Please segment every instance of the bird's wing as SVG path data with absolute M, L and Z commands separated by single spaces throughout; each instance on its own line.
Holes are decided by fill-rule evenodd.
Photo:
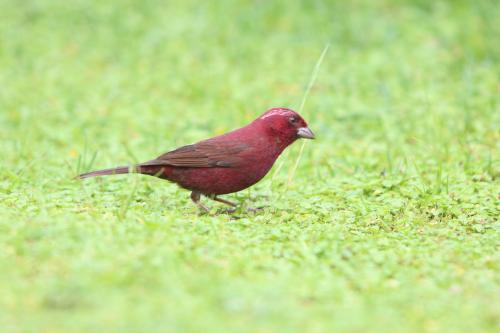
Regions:
M 239 165 L 243 160 L 241 153 L 250 149 L 250 145 L 240 142 L 232 140 L 207 140 L 191 145 L 187 145 L 166 153 L 151 161 L 146 162 L 140 165 L 146 166 L 155 165 L 164 165 L 182 167 L 204 168 L 217 167 L 234 167 Z

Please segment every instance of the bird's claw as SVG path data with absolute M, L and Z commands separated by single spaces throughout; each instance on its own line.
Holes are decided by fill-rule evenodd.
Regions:
M 260 212 L 264 210 L 264 207 L 256 207 L 258 208 L 249 207 L 248 209 L 247 207 L 247 212 L 250 212 L 255 213 Z
M 234 207 L 232 208 L 226 209 L 224 212 L 227 214 L 232 214 L 237 212 L 238 211 L 243 211 L 249 213 L 255 213 L 263 211 L 264 209 L 263 207 L 253 208 L 254 207 L 249 207 L 245 209 L 243 209 L 240 207 Z

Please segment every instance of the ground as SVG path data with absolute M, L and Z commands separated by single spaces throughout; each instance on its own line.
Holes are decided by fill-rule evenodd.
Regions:
M 4 1 L 0 3 L 0 323 L 3 332 L 363 332 L 498 332 L 500 303 L 499 208 L 500 42 L 500 7 L 493 1 L 108 1 Z M 148 160 L 168 150 L 242 126 L 272 106 L 299 108 L 318 57 L 329 42 L 329 48 L 302 112 L 318 139 L 306 144 L 295 174 L 293 170 L 302 144 L 298 142 L 284 154 L 266 178 L 251 189 L 224 197 L 248 207 L 264 207 L 261 212 L 225 214 L 220 203 L 209 202 L 211 214 L 200 214 L 186 192 L 167 182 L 142 176 L 119 176 L 81 181 L 73 179 L 79 172 Z

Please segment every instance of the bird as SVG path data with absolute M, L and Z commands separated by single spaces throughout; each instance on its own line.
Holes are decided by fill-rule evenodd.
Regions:
M 305 120 L 296 112 L 291 109 L 282 107 L 276 107 L 269 109 L 250 123 L 245 126 L 220 135 L 169 151 L 151 160 L 131 166 L 122 166 L 80 174 L 77 178 L 82 179 L 99 176 L 135 173 L 157 177 L 175 183 L 184 189 L 191 191 L 191 200 L 204 212 L 210 211 L 201 201 L 202 196 L 230 206 L 235 210 L 236 204 L 219 196 L 237 192 L 252 186 L 259 181 L 266 175 L 282 152 L 299 138 L 315 139 L 315 135 L 309 128 Z

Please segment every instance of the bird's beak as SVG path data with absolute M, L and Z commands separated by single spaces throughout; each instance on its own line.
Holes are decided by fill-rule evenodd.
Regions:
M 310 139 L 315 139 L 315 137 L 312 131 L 307 127 L 300 127 L 297 132 L 297 136 L 301 138 Z

